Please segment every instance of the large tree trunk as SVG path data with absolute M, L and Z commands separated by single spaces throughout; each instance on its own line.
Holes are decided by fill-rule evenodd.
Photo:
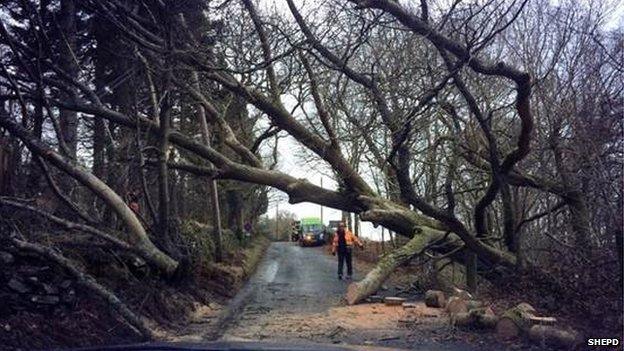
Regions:
M 377 291 L 389 276 L 397 267 L 422 253 L 429 243 L 444 237 L 444 232 L 428 228 L 422 228 L 422 232 L 414 236 L 408 243 L 382 258 L 373 270 L 370 271 L 362 281 L 353 283 L 349 285 L 346 296 L 348 304 L 355 304 L 363 300 Z
M 169 141 L 168 143 L 170 124 L 170 112 L 169 97 L 165 97 L 165 101 L 166 106 L 162 109 L 159 117 L 160 121 L 160 133 L 158 143 L 158 182 L 159 196 L 158 217 L 159 221 L 157 230 L 160 242 L 171 254 L 173 247 L 170 235 L 170 225 L 169 221 L 170 211 L 170 201 L 169 182 L 168 165 L 167 167 Z
M 76 47 L 76 8 L 74 0 L 62 0 L 61 3 L 59 20 L 60 24 L 60 42 L 59 46 L 60 56 L 60 67 L 72 77 L 77 77 L 78 69 L 76 62 L 77 58 Z M 60 123 L 62 135 L 61 136 L 68 148 L 71 158 L 76 158 L 77 142 L 77 125 L 78 127 L 77 113 L 73 111 L 65 109 L 61 109 L 60 114 Z M 63 98 L 72 99 L 71 95 Z M 69 184 L 64 185 L 69 187 Z

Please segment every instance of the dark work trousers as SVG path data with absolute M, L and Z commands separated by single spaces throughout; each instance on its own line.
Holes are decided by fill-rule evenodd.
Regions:
M 338 258 L 338 275 L 341 277 L 343 274 L 343 269 L 344 263 L 346 260 L 347 270 L 347 274 L 348 276 L 352 276 L 353 272 L 352 265 L 352 249 L 350 248 L 339 249 L 337 250 Z

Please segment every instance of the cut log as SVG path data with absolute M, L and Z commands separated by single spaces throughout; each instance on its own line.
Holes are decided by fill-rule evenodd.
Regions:
M 466 301 L 456 296 L 452 296 L 448 301 L 446 305 L 446 309 L 449 314 L 466 313 L 468 312 L 467 303 Z
M 475 327 L 486 329 L 491 329 L 495 328 L 498 321 L 498 318 L 490 307 L 483 307 L 479 308 L 472 309 L 468 312 L 473 318 Z
M 400 265 L 419 255 L 430 242 L 444 238 L 445 232 L 425 227 L 420 227 L 420 233 L 416 234 L 408 243 L 389 254 L 382 257 L 378 264 L 370 271 L 362 281 L 353 283 L 348 286 L 346 297 L 347 303 L 351 305 L 358 303 L 364 300 L 369 296 L 377 291 L 392 272 Z
M 451 324 L 455 326 L 462 327 L 467 327 L 483 329 L 490 329 L 495 327 L 498 321 L 498 319 L 490 307 L 482 307 L 484 308 L 473 309 L 468 312 L 464 312 L 452 313 L 450 319 Z
M 556 324 L 557 323 L 557 319 L 553 317 L 541 317 L 533 316 L 528 319 L 535 325 L 547 325 L 551 326 Z
M 430 307 L 441 308 L 446 306 L 446 298 L 445 294 L 441 291 L 437 290 L 428 290 L 425 294 L 425 302 L 426 306 Z
M 503 340 L 512 340 L 518 338 L 520 334 L 520 330 L 516 324 L 510 319 L 506 318 L 501 318 L 496 325 L 496 333 L 499 338 Z
M 530 305 L 526 303 L 521 303 L 516 306 L 506 311 L 501 317 L 497 325 L 497 333 L 501 339 L 507 339 L 514 338 L 521 334 L 528 334 L 531 328 L 536 325 L 547 326 L 551 326 L 556 323 L 556 319 L 552 317 L 541 317 L 536 315 L 537 311 Z
M 579 334 L 574 331 L 568 331 L 557 328 L 553 326 L 545 325 L 533 325 L 528 332 L 529 339 L 535 343 L 544 346 L 548 346 L 566 349 L 572 349 L 580 340 Z
M 501 319 L 508 319 L 515 323 L 521 332 L 526 333 L 530 328 L 533 324 L 530 319 L 535 316 L 536 310 L 530 305 L 526 303 L 521 303 L 516 306 L 508 310 L 502 315 Z

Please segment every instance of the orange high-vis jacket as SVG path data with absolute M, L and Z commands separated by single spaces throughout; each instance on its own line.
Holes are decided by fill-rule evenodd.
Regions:
M 361 247 L 363 246 L 362 242 L 349 230 L 345 227 L 345 239 L 347 247 L 353 247 L 354 243 Z M 338 246 L 338 233 L 337 230 L 333 237 L 332 248 L 332 253 L 336 253 Z

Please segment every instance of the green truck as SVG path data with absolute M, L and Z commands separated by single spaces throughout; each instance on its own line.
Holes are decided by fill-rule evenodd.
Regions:
M 300 246 L 310 246 L 323 245 L 325 242 L 325 229 L 323 224 L 320 218 L 316 217 L 303 217 L 299 222 L 300 233 L 298 237 Z

